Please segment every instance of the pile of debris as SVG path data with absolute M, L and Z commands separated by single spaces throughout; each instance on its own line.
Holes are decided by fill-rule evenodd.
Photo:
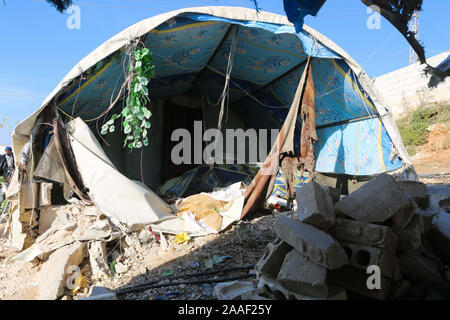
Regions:
M 448 299 L 450 290 L 449 257 L 450 240 L 448 206 L 450 196 L 448 187 L 427 187 L 423 183 L 412 181 L 396 181 L 389 175 L 383 174 L 374 178 L 348 196 L 336 197 L 336 189 L 322 186 L 313 181 L 298 190 L 296 196 L 299 210 L 278 216 L 274 225 L 278 239 L 267 246 L 265 254 L 256 265 L 257 280 L 252 282 L 242 281 L 215 286 L 215 296 L 220 299 L 252 299 L 339 300 L 351 298 L 394 299 L 422 298 L 435 299 Z

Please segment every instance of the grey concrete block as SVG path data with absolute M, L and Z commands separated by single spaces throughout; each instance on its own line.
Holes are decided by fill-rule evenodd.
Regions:
M 74 270 L 70 268 L 77 267 L 82 262 L 86 254 L 85 243 L 80 242 L 76 242 L 61 248 L 52 253 L 47 261 L 42 265 L 41 269 L 37 275 L 38 291 L 38 300 L 54 300 L 62 295 L 67 284 L 66 282 L 70 275 Z
M 417 205 L 408 194 L 405 197 L 405 203 L 392 217 L 392 227 L 395 229 L 401 229 L 406 228 L 406 227 L 409 223 L 414 215 L 416 209 L 419 209 Z
M 428 202 L 428 198 L 426 186 L 424 183 L 416 181 L 397 181 L 397 183 L 402 191 L 406 194 L 411 195 L 416 202 L 417 203 L 422 206 L 426 206 Z
M 433 213 L 437 213 L 443 209 L 445 210 L 445 202 L 449 200 L 450 198 L 450 188 L 449 186 L 439 185 L 428 185 L 427 188 L 427 194 L 429 198 L 429 205 L 428 210 Z
M 396 214 L 405 204 L 405 198 L 403 193 L 393 178 L 387 174 L 381 174 L 369 181 L 357 190 L 352 193 L 341 200 L 335 205 L 335 209 L 337 212 L 353 218 L 360 221 L 372 223 L 375 222 L 384 222 Z
M 234 281 L 230 282 L 220 283 L 214 286 L 214 296 L 219 300 L 239 300 L 243 294 L 256 293 L 256 288 L 255 284 L 251 281 Z
M 328 194 L 319 184 L 314 181 L 312 181 L 297 190 L 296 196 L 298 211 L 298 220 L 314 226 L 320 229 L 328 229 L 335 225 L 335 216 L 332 199 Z
M 398 243 L 398 237 L 391 228 L 384 226 L 353 220 L 341 218 L 337 218 L 335 227 L 330 230 L 330 234 L 336 239 L 354 243 L 364 244 L 384 248 L 395 251 Z
M 265 276 L 261 276 L 258 281 L 257 288 L 258 295 L 265 297 L 271 300 L 324 300 L 324 299 L 316 297 L 305 295 L 300 294 L 290 291 L 285 288 L 275 279 Z M 328 286 L 328 296 L 326 300 L 346 300 L 347 298 L 346 292 L 344 288 L 333 286 Z
M 414 215 L 414 216 L 406 228 L 397 232 L 399 240 L 398 250 L 405 251 L 410 250 L 423 251 L 424 249 L 421 237 L 424 232 L 424 228 L 423 217 L 420 215 Z
M 394 266 L 394 257 L 395 251 L 390 251 L 383 249 L 367 246 L 368 245 L 355 244 L 341 241 L 340 243 L 346 252 L 349 258 L 349 266 L 363 270 L 367 270 L 367 267 L 371 265 L 376 265 L 380 267 L 381 273 L 384 277 L 392 278 L 393 274 Z
M 344 288 L 349 291 L 355 292 L 361 295 L 366 296 L 373 299 L 381 300 L 385 300 L 389 296 L 391 287 L 389 279 L 381 275 L 380 284 L 381 289 L 369 289 L 367 285 L 367 280 L 370 275 L 365 271 L 347 266 L 343 267 L 335 270 L 328 271 L 327 279 L 327 283 L 331 286 L 331 285 L 338 286 Z
M 328 295 L 328 290 L 326 282 L 327 269 L 313 262 L 293 249 L 285 258 L 284 262 L 278 275 L 277 280 L 288 290 L 296 293 L 325 299 Z
M 306 256 L 312 261 L 329 269 L 336 269 L 344 265 L 348 262 L 347 256 L 344 250 L 341 246 L 335 239 L 325 232 L 307 224 L 299 222 L 283 216 L 279 216 L 276 220 L 274 225 L 274 229 L 278 236 L 280 238 L 296 249 L 300 253 Z
M 433 218 L 431 227 L 427 232 L 427 236 L 432 242 L 435 248 L 444 254 L 441 255 L 445 256 L 445 260 L 449 261 L 450 252 L 449 247 L 450 249 L 450 214 L 442 209 L 437 215 Z
M 331 198 L 333 203 L 333 205 L 337 203 L 340 199 L 340 197 L 341 195 L 339 190 L 335 188 L 329 186 L 321 185 L 321 186 Z
M 292 250 L 291 246 L 280 239 L 278 239 L 274 242 L 270 243 L 266 246 L 264 256 L 259 260 L 255 266 L 255 269 L 258 275 L 262 274 L 267 275 L 273 278 L 277 277 L 286 255 Z
M 431 259 L 418 252 L 410 250 L 406 252 L 399 258 L 399 262 L 401 270 L 405 277 L 414 282 L 421 283 L 444 283 L 446 282 L 443 274 L 440 269 L 440 263 L 435 259 Z

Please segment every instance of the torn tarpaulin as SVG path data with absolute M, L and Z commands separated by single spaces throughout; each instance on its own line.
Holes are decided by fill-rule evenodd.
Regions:
M 304 22 L 304 17 L 308 15 L 316 16 L 318 12 L 324 4 L 326 0 L 283 0 L 284 9 L 289 20 L 291 22 L 294 24 L 297 33 L 301 32 Z

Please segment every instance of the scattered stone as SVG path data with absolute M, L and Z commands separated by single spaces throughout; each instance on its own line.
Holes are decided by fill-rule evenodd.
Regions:
M 346 215 L 360 221 L 372 223 L 377 222 L 384 222 L 396 214 L 399 210 L 405 206 L 405 198 L 403 193 L 393 178 L 393 177 L 387 174 L 381 174 L 372 179 L 355 191 L 338 202 L 335 206 L 335 210 L 339 213 Z
M 312 261 L 329 269 L 336 269 L 346 264 L 348 260 L 346 253 L 339 243 L 328 234 L 310 225 L 296 221 L 292 219 L 283 216 L 279 216 L 276 220 L 274 226 L 275 231 L 280 238 L 296 249 L 301 254 L 306 256 Z
M 370 275 L 367 274 L 365 270 L 356 269 L 348 266 L 343 267 L 335 270 L 328 271 L 327 281 L 329 285 L 333 285 L 344 288 L 348 290 L 359 294 L 367 297 L 379 300 L 385 300 L 389 296 L 390 290 L 390 281 L 386 277 L 382 276 L 380 278 L 380 289 L 374 289 L 370 290 L 367 285 L 367 281 Z
M 140 242 L 138 238 L 133 235 L 129 234 L 125 236 L 125 243 L 130 247 L 139 248 L 140 246 Z
M 275 242 L 269 243 L 266 247 L 264 255 L 258 262 L 255 267 L 257 274 L 264 274 L 269 276 L 273 278 L 276 278 L 278 274 L 283 263 L 285 257 L 288 252 L 292 250 L 292 247 L 280 239 L 277 239 Z
M 50 228 L 57 217 L 57 211 L 59 207 L 60 206 L 48 206 L 44 207 L 41 207 L 39 211 L 39 227 L 38 232 L 40 235 L 42 234 Z
M 395 252 L 398 242 L 398 238 L 391 228 L 384 226 L 342 218 L 337 218 L 335 227 L 330 230 L 331 235 L 337 239 L 349 242 L 369 245 L 384 248 L 388 248 Z
M 232 300 L 241 299 L 241 295 L 251 293 L 255 293 L 256 288 L 254 283 L 250 281 L 234 281 L 232 282 L 220 283 L 214 286 L 213 294 L 219 300 Z
M 102 241 L 91 241 L 88 246 L 89 258 L 92 274 L 96 278 L 100 279 L 109 277 L 110 273 L 108 265 L 106 258 L 107 257 L 106 248 L 106 243 Z
M 127 266 L 121 262 L 117 262 L 114 267 L 115 267 L 115 269 L 116 273 L 120 274 L 128 272 L 128 266 Z
M 296 196 L 298 211 L 298 219 L 303 222 L 314 226 L 320 229 L 328 229 L 334 226 L 335 222 L 335 216 L 332 199 L 328 194 L 319 184 L 314 181 L 312 181 L 297 190 Z
M 394 266 L 393 260 L 395 251 L 390 251 L 383 249 L 373 247 L 360 244 L 356 244 L 340 241 L 349 258 L 349 266 L 363 270 L 367 270 L 367 267 L 371 265 L 376 265 L 380 267 L 381 274 L 389 278 L 391 278 L 393 274 Z
M 436 260 L 425 257 L 424 255 L 415 251 L 410 250 L 404 253 L 399 259 L 399 263 L 403 274 L 410 280 L 414 282 L 423 283 L 446 283 L 443 275 L 441 272 L 439 263 Z
M 72 272 L 76 271 L 76 267 L 82 262 L 85 256 L 85 244 L 77 241 L 70 245 L 60 248 L 50 255 L 49 259 L 42 266 L 40 271 L 37 275 L 38 292 L 37 299 L 40 300 L 54 300 L 63 295 L 67 283 L 66 282 Z
M 325 299 L 328 295 L 328 290 L 326 283 L 327 270 L 323 267 L 311 261 L 306 257 L 300 254 L 294 249 L 287 254 L 277 278 L 280 283 L 288 290 L 296 293 L 311 296 Z
M 136 256 L 137 252 L 135 248 L 133 247 L 126 247 L 124 250 L 124 255 L 126 258 L 130 258 Z
M 141 244 L 145 244 L 149 243 L 152 239 L 152 235 L 151 234 L 148 230 L 144 228 L 145 229 L 141 230 L 138 236 L 138 238 Z

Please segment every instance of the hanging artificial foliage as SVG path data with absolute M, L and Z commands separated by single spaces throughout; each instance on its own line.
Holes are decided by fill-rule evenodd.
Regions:
M 113 114 L 110 119 L 101 127 L 101 134 L 104 135 L 115 131 L 115 120 L 121 116 L 123 131 L 126 135 L 123 147 L 127 147 L 130 149 L 138 149 L 144 146 L 148 146 L 149 142 L 147 135 L 151 125 L 149 120 L 152 114 L 146 106 L 150 100 L 147 86 L 150 80 L 154 75 L 155 71 L 155 67 L 152 63 L 152 54 L 148 48 L 137 49 L 137 44 L 131 52 L 128 70 L 129 74 L 127 79 L 132 79 L 128 84 L 128 93 L 126 99 L 126 103 L 120 114 Z

